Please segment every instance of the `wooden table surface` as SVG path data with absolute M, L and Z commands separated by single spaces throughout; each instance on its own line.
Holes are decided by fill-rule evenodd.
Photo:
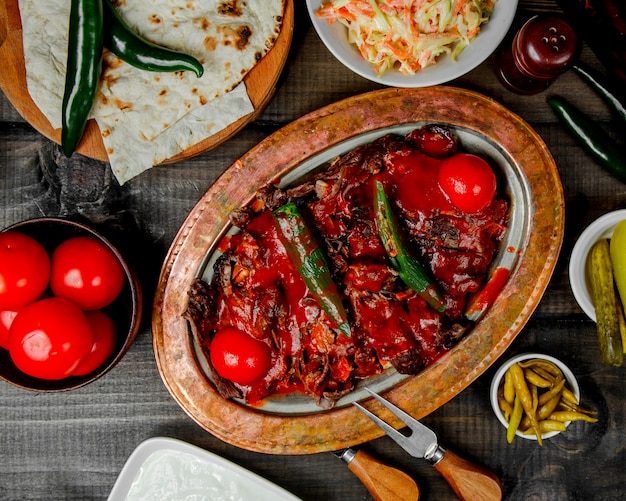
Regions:
M 275 96 L 261 117 L 222 145 L 191 160 L 151 169 L 120 187 L 106 164 L 78 156 L 66 160 L 57 146 L 35 131 L 0 94 L 0 228 L 36 216 L 82 217 L 95 224 L 106 223 L 129 237 L 131 258 L 136 261 L 146 294 L 143 327 L 127 355 L 109 374 L 94 383 L 73 392 L 42 394 L 22 390 L 0 381 L 0 499 L 93 500 L 106 498 L 128 456 L 143 440 L 160 435 L 182 439 L 220 455 L 284 487 L 303 500 L 338 501 L 372 499 L 366 489 L 339 459 L 328 453 L 299 456 L 264 455 L 233 447 L 208 434 L 189 418 L 168 393 L 158 373 L 152 348 L 150 320 L 152 294 L 163 259 L 181 223 L 205 191 L 232 162 L 275 130 L 306 113 L 343 98 L 380 88 L 344 68 L 325 48 L 311 26 L 303 0 L 295 0 L 295 38 Z M 501 478 L 506 500 L 622 500 L 626 489 L 626 431 L 625 368 L 607 368 L 599 361 L 594 324 L 580 311 L 569 288 L 567 268 L 573 244 L 584 227 L 602 214 L 626 206 L 626 186 L 605 173 L 567 134 L 545 101 L 552 92 L 570 98 L 602 126 L 618 134 L 618 127 L 604 103 L 572 72 L 562 75 L 547 92 L 526 97 L 509 92 L 496 80 L 492 57 L 474 71 L 450 84 L 489 95 L 530 123 L 546 142 L 557 162 L 566 198 L 566 233 L 557 269 L 537 310 L 505 355 L 470 387 L 423 420 L 452 450 L 492 469 Z M 534 441 L 515 440 L 510 446 L 489 405 L 488 388 L 496 367 L 510 355 L 532 350 L 556 356 L 568 364 L 579 379 L 584 403 L 599 410 L 600 422 L 593 424 L 572 423 L 567 432 L 538 446 Z M 411 458 L 385 436 L 361 447 L 416 478 L 425 500 L 457 499 L 448 485 L 426 462 Z M 535 13 L 556 8 L 550 0 L 520 1 L 519 22 Z M 586 45 L 580 58 L 599 70 L 601 65 Z

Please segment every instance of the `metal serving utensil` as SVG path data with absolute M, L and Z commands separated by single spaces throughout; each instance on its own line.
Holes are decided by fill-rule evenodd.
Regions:
M 368 388 L 365 388 L 371 395 L 409 427 L 411 433 L 406 435 L 396 429 L 358 403 L 353 404 L 413 457 L 426 459 L 447 481 L 460 499 L 467 501 L 486 501 L 502 499 L 502 490 L 500 481 L 494 473 L 483 467 L 470 462 L 458 456 L 440 445 L 436 435 L 433 431 L 405 412 Z
M 346 463 L 348 467 L 362 482 L 376 501 L 419 501 L 420 492 L 417 483 L 408 475 L 400 470 L 383 463 L 365 451 L 348 448 L 340 451 L 331 452 Z

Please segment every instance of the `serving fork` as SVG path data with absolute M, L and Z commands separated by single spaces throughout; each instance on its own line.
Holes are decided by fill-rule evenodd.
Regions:
M 430 462 L 433 466 L 446 480 L 460 499 L 467 501 L 489 501 L 502 499 L 502 490 L 500 481 L 494 473 L 485 468 L 460 457 L 442 446 L 434 432 L 414 418 L 367 387 L 366 391 L 404 423 L 408 426 L 410 433 L 404 434 L 358 403 L 352 403 L 388 435 L 393 440 L 412 456 L 418 458 L 422 458 Z

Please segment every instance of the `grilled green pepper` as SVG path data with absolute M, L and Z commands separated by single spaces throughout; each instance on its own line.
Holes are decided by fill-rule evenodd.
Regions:
M 105 22 L 104 45 L 118 57 L 129 64 L 143 70 L 151 71 L 170 72 L 191 70 L 199 77 L 203 76 L 204 69 L 201 63 L 193 56 L 163 47 L 148 41 L 132 30 L 122 18 L 110 0 L 104 0 L 105 10 Z
M 338 330 L 349 338 L 351 334 L 348 319 L 337 288 L 333 280 L 324 254 L 296 205 L 291 202 L 274 210 L 273 215 L 279 237 L 285 248 L 290 259 L 302 277 L 314 298 Z
M 619 180 L 626 183 L 626 154 L 615 141 L 580 110 L 564 99 L 558 96 L 553 96 L 548 99 L 548 104 L 553 108 L 560 120 L 564 123 L 586 151 L 606 170 Z
M 64 94 L 62 104 L 62 120 L 61 141 L 62 151 L 69 158 L 75 150 L 83 134 L 94 100 L 100 77 L 102 66 L 103 28 L 103 11 L 102 0 L 72 0 L 69 19 L 68 50 Z
M 443 311 L 446 308 L 435 281 L 430 277 L 422 265 L 410 252 L 406 246 L 394 213 L 385 193 L 383 184 L 379 181 L 375 181 L 374 202 L 375 219 L 378 231 L 384 247 L 390 260 L 403 282 L 427 301 L 431 306 L 439 311 Z

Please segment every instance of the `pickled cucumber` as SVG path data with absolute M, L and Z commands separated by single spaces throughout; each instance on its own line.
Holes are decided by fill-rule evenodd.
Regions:
M 603 363 L 610 366 L 622 366 L 624 355 L 623 351 L 616 304 L 617 299 L 615 289 L 614 277 L 611 260 L 609 241 L 604 238 L 595 243 L 591 250 L 589 259 L 591 284 L 595 306 L 598 341 L 600 356 Z

